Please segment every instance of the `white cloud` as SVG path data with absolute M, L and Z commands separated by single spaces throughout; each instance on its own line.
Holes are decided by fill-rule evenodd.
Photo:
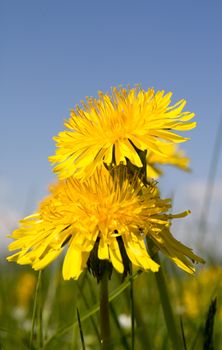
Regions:
M 206 215 L 208 221 L 214 223 L 218 222 L 218 221 L 221 216 L 222 212 L 222 181 L 217 181 L 213 184 L 207 184 L 207 182 L 202 179 L 186 184 L 182 191 L 180 200 L 185 204 L 186 208 L 190 209 L 193 215 L 198 221 L 202 215 Z
M 10 240 L 7 236 L 8 235 L 17 227 L 18 227 L 18 222 L 21 218 L 21 213 L 19 213 L 13 209 L 0 206 L 0 251 L 1 251 L 9 244 Z
M 14 229 L 18 224 L 18 220 L 22 219 L 21 218 L 21 213 L 19 213 L 12 209 L 8 208 L 0 208 L 0 222 L 1 232 L 6 235 L 10 233 L 12 229 Z
M 0 252 L 2 255 L 2 251 L 6 248 L 10 241 L 10 239 L 6 237 L 9 235 L 17 226 L 18 228 L 18 222 L 22 217 L 22 213 L 15 209 L 15 207 L 12 198 L 13 190 L 11 185 L 7 178 L 1 177 L 0 178 Z
M 222 201 L 222 183 L 221 181 L 217 181 L 214 185 L 212 184 L 208 185 L 205 180 L 200 179 L 188 184 L 185 189 L 186 196 L 193 201 L 198 202 L 203 201 L 205 198 L 206 190 L 209 185 L 208 190 L 213 191 L 212 195 L 214 203 L 215 202 Z
M 208 185 L 202 178 L 186 184 L 181 192 L 180 198 L 176 197 L 176 199 L 179 203 L 180 207 L 182 202 L 186 209 L 191 209 L 191 214 L 183 220 L 179 220 L 173 227 L 176 233 L 178 238 L 182 238 L 181 240 L 193 247 L 195 247 L 197 243 L 202 245 L 206 250 L 221 254 L 222 250 L 222 238 L 220 234 L 221 230 L 219 229 L 222 215 L 222 181 L 218 180 L 214 184 Z M 207 186 L 210 186 L 207 191 L 211 191 L 211 200 L 207 202 L 206 194 Z

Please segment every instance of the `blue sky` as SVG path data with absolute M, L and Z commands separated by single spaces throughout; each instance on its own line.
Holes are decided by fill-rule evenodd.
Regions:
M 145 90 L 149 87 L 173 92 L 173 102 L 183 98 L 187 100 L 187 110 L 196 112 L 198 124 L 196 129 L 188 133 L 192 140 L 182 145 L 192 160 L 193 174 L 184 174 L 176 170 L 167 170 L 167 176 L 160 180 L 164 195 L 175 192 L 175 205 L 182 210 L 190 206 L 195 208 L 203 193 L 210 162 L 215 135 L 222 111 L 222 23 L 221 19 L 222 5 L 221 1 L 127 1 L 123 0 L 103 1 L 46 0 L 32 1 L 0 0 L 0 41 L 1 45 L 0 66 L 0 116 L 1 120 L 0 137 L 1 168 L 0 175 L 0 207 L 1 211 L 0 224 L 3 220 L 3 237 L 10 228 L 10 221 L 35 209 L 37 203 L 46 192 L 48 184 L 54 179 L 47 157 L 53 154 L 55 149 L 52 137 L 63 129 L 63 120 L 69 116 L 69 110 L 88 95 L 97 96 L 97 90 L 108 91 L 113 86 L 140 83 Z M 217 189 L 213 205 L 218 208 L 222 203 L 222 167 L 220 162 L 216 180 Z M 221 208 L 216 215 L 221 216 Z M 196 197 L 192 199 L 196 190 Z

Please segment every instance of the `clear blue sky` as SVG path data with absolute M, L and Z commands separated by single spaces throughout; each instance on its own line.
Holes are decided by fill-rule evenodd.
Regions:
M 176 170 L 169 171 L 165 179 L 161 180 L 165 193 L 176 191 L 175 195 L 182 198 L 182 191 L 194 183 L 204 183 L 208 172 L 214 139 L 222 111 L 222 1 L 148 1 L 114 0 L 110 1 L 32 0 L 0 0 L 0 116 L 1 120 L 0 137 L 1 168 L 0 175 L 0 208 L 3 214 L 11 210 L 15 212 L 27 214 L 35 208 L 37 202 L 46 192 L 47 186 L 53 178 L 47 156 L 54 154 L 54 143 L 51 138 L 63 129 L 63 120 L 69 116 L 69 110 L 87 95 L 96 96 L 98 90 L 108 91 L 111 86 L 141 83 L 144 90 L 149 87 L 174 92 L 174 101 L 183 98 L 188 100 L 187 109 L 197 114 L 198 127 L 188 135 L 193 139 L 183 146 L 192 160 L 193 173 L 188 175 Z M 221 186 L 222 170 L 221 163 L 217 177 L 218 186 Z M 221 204 L 222 193 L 217 199 Z M 180 202 L 177 206 L 185 207 Z

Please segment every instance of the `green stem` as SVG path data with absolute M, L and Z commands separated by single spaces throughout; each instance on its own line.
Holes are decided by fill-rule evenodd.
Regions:
M 37 331 L 38 329 L 37 336 L 39 349 L 42 349 L 43 345 L 43 325 L 42 314 L 43 308 L 42 291 L 42 270 L 40 274 L 40 275 L 38 299 L 38 303 L 37 320 Z
M 100 318 L 101 338 L 101 350 L 109 350 L 111 349 L 110 340 L 110 331 L 109 314 L 109 310 L 108 289 L 108 270 L 107 268 L 104 272 L 104 273 L 100 282 Z
M 133 284 L 133 280 L 131 280 L 130 287 L 130 291 L 131 307 L 131 349 L 134 350 L 135 348 L 135 314 L 134 297 Z
M 109 302 L 110 302 L 119 296 L 125 290 L 130 286 L 131 280 L 135 280 L 142 272 L 139 270 L 129 277 L 120 285 L 113 291 L 109 294 Z M 78 325 L 78 321 L 73 322 L 59 329 L 49 338 L 45 341 L 44 345 L 44 349 L 49 348 L 49 344 L 51 347 L 51 343 L 56 339 L 58 339 Z M 91 316 L 98 312 L 100 309 L 99 303 L 91 307 L 85 314 L 81 316 L 80 320 L 82 322 L 86 320 Z
M 34 303 L 32 318 L 32 324 L 31 329 L 29 345 L 31 349 L 32 347 L 32 346 L 34 335 L 34 331 L 36 318 L 38 302 L 40 289 L 41 285 L 42 271 L 39 271 L 35 294 Z
M 159 293 L 160 299 L 162 306 L 164 316 L 166 325 L 167 327 L 168 333 L 172 343 L 172 346 L 174 350 L 183 349 L 183 345 L 175 320 L 168 292 L 164 276 L 161 267 L 160 267 L 159 271 L 154 274 L 156 279 L 157 286 Z M 154 258 L 156 258 L 154 260 L 159 264 L 161 263 L 160 262 L 158 254 L 156 254 Z

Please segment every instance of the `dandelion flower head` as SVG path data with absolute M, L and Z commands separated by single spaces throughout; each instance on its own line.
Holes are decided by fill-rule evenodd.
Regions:
M 173 237 L 169 230 L 171 219 L 184 216 L 188 213 L 173 215 L 167 213 L 171 206 L 170 199 L 160 199 L 158 193 L 153 186 L 144 188 L 140 181 L 128 177 L 126 172 L 122 172 L 121 167 L 110 174 L 104 167 L 97 169 L 89 179 L 82 181 L 72 177 L 51 187 L 51 195 L 41 203 L 39 211 L 21 221 L 19 228 L 12 233 L 13 242 L 9 246 L 9 251 L 18 250 L 15 254 L 7 258 L 11 261 L 15 261 L 19 264 L 31 264 L 33 268 L 37 270 L 43 268 L 57 258 L 68 245 L 63 264 L 63 279 L 78 278 L 86 266 L 91 252 L 98 243 L 98 259 L 110 261 L 114 268 L 121 274 L 124 270 L 124 265 L 122 253 L 120 246 L 124 247 L 125 254 L 134 266 L 143 270 L 157 271 L 159 266 L 149 255 L 145 238 L 147 236 L 153 241 L 154 245 L 164 253 L 180 267 L 188 272 L 192 273 L 194 269 L 192 261 L 202 262 L 200 258 Z
M 97 167 L 104 163 L 107 165 L 114 164 L 126 164 L 128 159 L 135 167 L 142 167 L 142 162 L 138 151 L 152 152 L 167 157 L 167 151 L 165 152 L 168 143 L 174 144 L 189 140 L 175 132 L 189 130 L 195 127 L 196 123 L 190 120 L 194 117 L 194 113 L 186 112 L 183 111 L 186 101 L 181 100 L 171 106 L 171 92 L 165 94 L 163 90 L 155 92 L 154 89 L 143 90 L 138 87 L 130 89 L 118 88 L 113 88 L 111 94 L 104 94 L 100 91 L 98 99 L 91 98 L 87 98 L 86 103 L 82 102 L 82 106 L 71 111 L 71 115 L 69 120 L 65 122 L 66 130 L 61 132 L 54 138 L 57 147 L 55 155 L 49 157 L 50 163 L 55 164 L 54 170 L 58 175 L 60 179 L 64 179 L 70 176 L 74 175 L 78 178 L 90 177 Z

